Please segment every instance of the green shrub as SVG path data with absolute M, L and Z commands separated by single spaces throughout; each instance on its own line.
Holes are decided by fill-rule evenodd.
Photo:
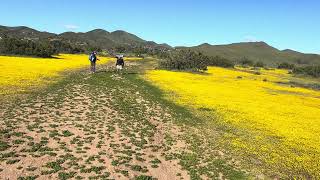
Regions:
M 184 70 L 199 71 L 203 71 L 207 70 L 207 66 L 209 59 L 209 57 L 205 56 L 201 53 L 188 50 L 179 50 L 170 54 L 168 58 L 165 59 L 160 62 L 160 67 L 163 68 L 167 69 Z
M 255 67 L 261 67 L 261 68 L 265 66 L 265 64 L 263 62 L 259 61 L 255 63 L 254 66 Z
M 140 175 L 141 176 L 138 176 L 134 179 L 137 180 L 152 180 L 154 179 L 150 176 Z
M 298 67 L 294 68 L 292 72 L 296 74 L 303 74 L 315 77 L 317 78 L 320 77 L 320 67 L 319 65 L 317 66 L 312 66 Z
M 52 40 L 51 39 L 50 44 L 54 49 L 55 51 L 59 53 L 74 54 L 85 53 L 85 50 L 83 48 L 73 44 L 66 42 L 58 40 Z M 98 48 L 97 48 L 93 50 L 95 50 L 100 52 L 102 50 Z M 92 52 L 91 50 L 90 52 Z
M 160 67 L 166 69 L 184 70 L 199 71 L 203 71 L 207 70 L 207 66 L 215 66 L 228 68 L 229 67 L 234 67 L 235 64 L 231 61 L 225 58 L 219 56 L 211 57 L 202 54 L 202 53 L 189 50 L 179 50 L 170 53 L 166 52 L 161 53 L 159 57 L 163 59 L 160 63 Z
M 229 67 L 234 67 L 235 64 L 231 61 L 225 58 L 218 56 L 214 56 L 216 57 L 210 57 L 207 63 L 208 63 L 209 66 L 215 66 L 228 68 Z
M 282 62 L 284 63 L 280 63 L 278 66 L 279 69 L 293 69 L 296 67 L 294 66 L 296 65 L 292 64 L 286 62 Z
M 43 57 L 50 57 L 53 55 L 58 53 L 50 43 L 45 41 L 44 42 L 40 42 L 28 40 L 22 40 L 15 38 L 7 37 L 3 37 L 0 42 L 0 53 L 2 54 L 15 55 L 25 55 Z
M 245 57 L 244 57 L 240 59 L 239 63 L 242 65 L 249 66 L 253 66 L 254 64 L 254 62 Z
M 7 142 L 1 141 L 0 142 L 0 151 L 4 151 L 10 147 L 10 146 Z

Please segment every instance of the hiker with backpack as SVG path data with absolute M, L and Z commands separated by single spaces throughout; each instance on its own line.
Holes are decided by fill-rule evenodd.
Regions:
M 97 72 L 96 71 L 96 61 L 100 59 L 97 58 L 97 53 L 98 52 L 94 51 L 90 54 L 89 59 L 91 64 L 90 71 L 93 73 Z
M 116 57 L 117 59 L 116 64 L 116 68 L 117 72 L 121 72 L 124 67 L 124 61 L 123 57 L 125 56 L 121 55 L 117 55 Z

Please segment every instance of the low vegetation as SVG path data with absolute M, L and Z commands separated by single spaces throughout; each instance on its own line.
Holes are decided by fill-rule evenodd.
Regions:
M 74 54 L 79 53 L 84 53 L 85 51 L 84 49 L 79 47 L 75 47 L 69 43 L 58 41 L 53 40 L 51 41 L 48 40 L 36 41 L 29 39 L 21 39 L 13 37 L 11 37 L 5 36 L 0 39 L 0 54 L 5 55 L 10 55 L 31 56 L 46 58 L 49 58 L 60 53 L 70 53 Z
M 46 57 L 50 57 L 53 55 L 58 53 L 56 49 L 48 42 L 36 42 L 29 40 L 21 40 L 16 38 L 4 37 L 0 40 L 0 54 L 13 55 L 22 55 L 31 56 Z
M 254 61 L 251 60 L 246 57 L 242 57 L 239 61 L 239 64 L 243 66 L 253 66 L 254 65 Z
M 227 59 L 220 56 L 216 56 L 212 57 L 205 57 L 209 60 L 206 61 L 208 61 L 207 65 L 210 66 L 214 66 L 228 68 L 233 68 L 235 65 L 235 63 Z
M 163 59 L 160 63 L 160 67 L 166 69 L 178 70 L 197 71 L 206 71 L 208 66 L 232 67 L 233 67 L 234 63 L 224 58 L 218 56 L 212 57 L 206 56 L 199 52 L 197 52 L 189 50 L 178 50 L 173 52 L 165 54 L 161 56 Z
M 294 69 L 295 68 L 295 64 L 291 64 L 286 62 L 282 63 L 281 62 L 278 66 L 279 69 Z
M 255 63 L 254 66 L 255 67 L 261 67 L 259 68 L 265 67 L 265 64 L 263 62 L 259 61 Z
M 199 71 L 203 71 L 207 70 L 207 61 L 206 63 L 207 58 L 208 57 L 206 57 L 200 53 L 188 50 L 179 50 L 181 51 L 174 52 L 168 55 L 168 58 L 160 62 L 160 67 L 162 68 L 169 69 L 182 70 Z
M 317 78 L 319 78 L 320 76 L 320 66 L 304 66 L 302 67 L 297 67 L 293 68 L 293 73 L 298 74 L 302 74 L 310 76 Z

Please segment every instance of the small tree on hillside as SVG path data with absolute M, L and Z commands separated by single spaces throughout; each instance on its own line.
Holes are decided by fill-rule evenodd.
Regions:
M 122 46 L 117 46 L 116 48 L 115 46 L 115 51 L 118 53 L 125 53 L 126 51 L 126 47 Z
M 207 70 L 207 65 L 209 60 L 208 57 L 203 55 L 202 53 L 196 52 L 189 50 L 180 50 L 170 54 L 169 57 L 162 61 L 161 60 L 160 66 L 163 68 L 169 69 L 184 70 L 199 71 L 203 71 Z
M 278 66 L 279 69 L 293 69 L 296 67 L 294 66 L 296 65 L 292 64 L 286 62 L 282 62 L 284 63 L 280 63 Z
M 265 64 L 263 62 L 259 61 L 255 63 L 254 66 L 255 67 L 261 67 L 261 68 L 265 66 Z
M 254 62 L 250 60 L 246 57 L 242 57 L 244 58 L 241 58 L 239 62 L 240 62 L 241 65 L 252 66 L 254 65 Z
M 234 67 L 235 64 L 231 61 L 225 58 L 218 56 L 214 56 L 216 57 L 210 57 L 208 63 L 209 66 L 214 66 L 223 67 L 227 68 Z

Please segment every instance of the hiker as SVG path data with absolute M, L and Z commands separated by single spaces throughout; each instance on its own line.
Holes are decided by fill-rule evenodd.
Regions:
M 124 61 L 123 57 L 125 57 L 123 55 L 119 55 L 115 57 L 117 58 L 116 64 L 116 68 L 117 72 L 120 72 L 124 67 Z
M 97 53 L 98 52 L 94 51 L 90 54 L 89 59 L 91 64 L 90 71 L 93 73 L 97 72 L 96 71 L 96 61 L 100 59 L 97 58 Z

